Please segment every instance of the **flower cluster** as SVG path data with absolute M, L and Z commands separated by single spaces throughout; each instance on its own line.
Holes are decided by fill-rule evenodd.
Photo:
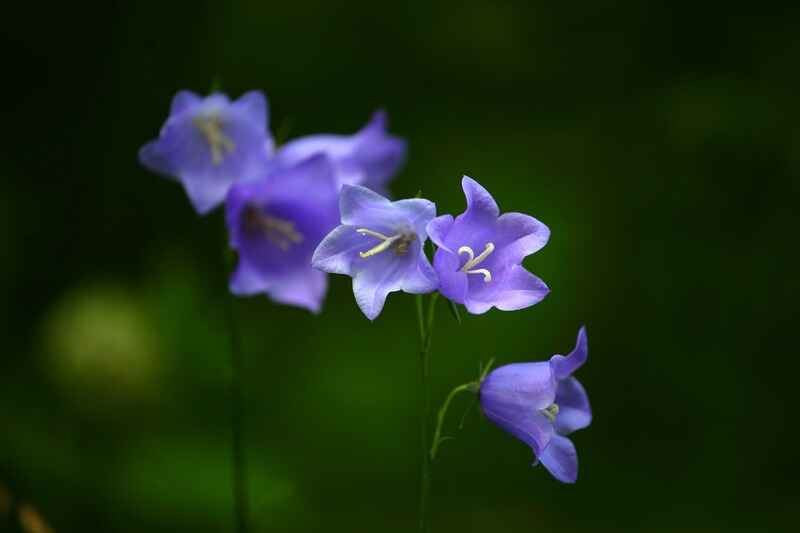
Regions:
M 268 127 L 268 105 L 262 92 L 249 92 L 233 101 L 220 92 L 204 97 L 183 90 L 174 97 L 169 115 L 157 139 L 145 144 L 138 155 L 143 166 L 181 182 L 195 210 L 203 215 L 224 203 L 230 246 L 238 252 L 239 261 L 228 285 L 234 295 L 266 294 L 275 302 L 319 312 L 327 290 L 327 273 L 350 275 L 357 306 L 370 321 L 378 318 L 390 292 L 425 294 L 437 291 L 472 314 L 483 314 L 493 308 L 505 311 L 525 309 L 541 301 L 550 292 L 546 284 L 522 265 L 524 259 L 547 245 L 550 228 L 531 216 L 516 212 L 502 214 L 493 196 L 475 180 L 464 175 L 461 184 L 466 200 L 466 210 L 457 216 L 446 214 L 437 217 L 435 203 L 423 198 L 391 200 L 386 197 L 388 183 L 406 159 L 406 142 L 387 133 L 387 116 L 382 110 L 375 113 L 367 125 L 351 136 L 322 134 L 298 138 L 276 148 Z M 490 373 L 475 386 L 485 416 L 529 445 L 539 461 L 559 480 L 573 483 L 578 475 L 575 449 L 567 435 L 590 424 L 591 414 L 585 390 L 571 375 L 587 358 L 586 330 L 580 329 L 576 349 L 566 357 L 555 355 L 547 362 L 509 364 Z M 424 252 L 428 238 L 437 246 L 432 263 Z
M 381 312 L 387 293 L 400 290 L 410 293 L 425 293 L 438 290 L 453 302 L 464 305 L 471 314 L 482 314 L 494 307 L 503 310 L 523 309 L 541 301 L 549 291 L 545 283 L 521 266 L 522 259 L 543 247 L 549 238 L 549 228 L 532 217 L 518 213 L 499 214 L 499 209 L 490 193 L 473 179 L 464 176 L 462 183 L 467 203 L 466 211 L 454 219 L 451 215 L 435 217 L 435 205 L 428 200 L 412 199 L 392 202 L 362 187 L 344 187 L 341 193 L 341 224 L 319 246 L 313 257 L 313 266 L 325 272 L 352 275 L 356 302 L 371 321 Z M 423 245 L 428 235 L 438 247 L 432 267 L 424 253 Z
M 248 92 L 233 102 L 225 94 L 215 93 L 205 98 L 188 91 L 180 91 L 173 99 L 169 115 L 157 139 L 143 146 L 139 154 L 140 161 L 148 169 L 179 181 L 183 186 L 195 210 L 202 215 L 225 203 L 231 247 L 239 252 L 239 264 L 230 281 L 230 290 L 237 295 L 267 294 L 273 301 L 319 312 L 327 289 L 326 274 L 311 268 L 311 256 L 322 238 L 337 225 L 338 214 L 338 191 L 343 184 L 361 185 L 381 192 L 405 160 L 406 146 L 405 141 L 386 133 L 387 116 L 379 110 L 363 129 L 351 136 L 325 134 L 302 137 L 277 148 L 268 128 L 268 108 L 265 96 L 260 92 Z

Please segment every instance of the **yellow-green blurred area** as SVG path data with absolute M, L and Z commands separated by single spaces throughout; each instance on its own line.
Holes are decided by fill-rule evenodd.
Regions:
M 521 312 L 465 316 L 460 327 L 440 305 L 432 351 L 433 401 L 437 406 L 451 387 L 476 378 L 480 362 L 496 356 L 497 364 L 540 359 L 571 350 L 578 327 L 587 324 L 591 357 L 579 374 L 596 412 L 592 427 L 574 434 L 581 467 L 575 486 L 561 485 L 532 463 L 531 450 L 482 418 L 473 405 L 460 432 L 456 429 L 468 398 L 455 401 L 445 432 L 457 438 L 444 444 L 434 469 L 431 506 L 434 532 L 689 531 L 791 531 L 800 497 L 797 446 L 797 243 L 800 158 L 800 8 L 765 3 L 582 2 L 251 2 L 113 2 L 7 6 L 0 21 L 4 92 L 0 151 L 0 289 L 3 295 L 0 370 L 0 530 L 116 533 L 232 531 L 229 354 L 221 212 L 198 218 L 179 185 L 144 171 L 135 158 L 140 145 L 156 136 L 177 89 L 206 92 L 215 79 L 232 97 L 251 89 L 264 89 L 271 105 L 271 129 L 283 138 L 318 132 L 354 132 L 378 106 L 388 110 L 392 131 L 409 140 L 409 161 L 391 187 L 394 197 L 411 197 L 421 189 L 446 214 L 463 210 L 460 176 L 467 173 L 491 190 L 503 210 L 531 213 L 552 228 L 551 242 L 526 262 L 553 290 L 544 302 Z M 420 387 L 413 297 L 395 292 L 374 324 L 358 312 L 347 277 L 333 276 L 322 315 L 274 305 L 262 297 L 236 301 L 245 357 L 245 424 L 253 531 L 414 532 L 418 497 Z

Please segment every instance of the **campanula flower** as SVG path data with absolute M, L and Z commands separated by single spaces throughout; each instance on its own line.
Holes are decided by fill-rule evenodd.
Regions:
M 333 160 L 339 184 L 362 185 L 384 195 L 388 182 L 404 162 L 406 153 L 406 141 L 386 133 L 387 117 L 384 111 L 380 110 L 374 113 L 369 123 L 354 135 L 319 134 L 302 137 L 288 142 L 277 151 L 270 165 L 283 166 L 292 165 L 314 154 L 323 153 L 329 156 Z
M 517 310 L 536 304 L 546 296 L 549 290 L 545 283 L 521 265 L 523 258 L 541 249 L 547 243 L 550 232 L 548 227 L 532 217 L 519 213 L 507 213 L 500 216 L 498 206 L 489 192 L 473 179 L 463 176 L 462 183 L 467 203 L 466 211 L 454 219 L 451 215 L 440 215 L 428 225 L 427 232 L 438 248 L 434 257 L 434 266 L 440 280 L 440 292 L 453 302 L 465 305 L 470 313 L 481 314 L 494 307 L 503 310 Z
M 237 182 L 231 188 L 226 201 L 226 221 L 229 231 L 231 247 L 239 252 L 239 263 L 230 280 L 230 290 L 236 295 L 250 295 L 264 292 L 275 302 L 301 307 L 319 313 L 327 288 L 327 275 L 311 267 L 311 258 L 314 250 L 326 234 L 338 224 L 338 193 L 333 166 L 328 157 L 319 154 L 292 167 L 276 171 L 254 181 Z
M 183 185 L 197 213 L 205 214 L 223 202 L 230 186 L 236 181 L 254 178 L 262 172 L 273 150 L 273 142 L 267 128 L 267 103 L 263 93 L 255 91 L 246 93 L 232 103 L 225 94 L 214 93 L 205 98 L 188 91 L 180 91 L 173 97 L 169 116 L 157 139 L 144 145 L 139 152 L 140 162 L 150 170 L 174 178 Z
M 368 319 L 373 320 L 379 315 L 390 292 L 399 291 L 416 294 L 432 292 L 438 287 L 437 276 L 424 252 L 424 243 L 427 238 L 425 227 L 435 217 L 435 205 L 426 199 L 406 199 L 393 202 L 362 186 L 343 185 L 340 196 L 341 223 L 320 244 L 314 253 L 312 261 L 314 267 L 326 272 L 349 275 L 353 278 L 353 290 L 358 305 Z
M 593 417 L 587 395 L 582 385 L 570 375 L 587 360 L 588 350 L 585 328 L 579 330 L 575 349 L 567 356 L 555 355 L 547 362 L 509 364 L 495 369 L 481 383 L 479 393 L 481 407 L 487 418 L 531 447 L 537 460 L 541 462 L 557 480 L 571 484 L 576 481 L 578 469 L 577 455 L 574 445 L 567 435 L 590 424 Z

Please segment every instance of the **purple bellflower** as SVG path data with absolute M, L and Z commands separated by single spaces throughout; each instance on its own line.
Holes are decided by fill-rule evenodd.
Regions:
M 234 182 L 253 178 L 261 174 L 273 150 L 273 142 L 267 128 L 267 103 L 263 93 L 255 91 L 246 93 L 232 103 L 225 94 L 214 93 L 205 98 L 188 91 L 180 91 L 173 98 L 169 115 L 157 139 L 144 145 L 139 152 L 140 163 L 152 171 L 172 177 L 183 185 L 195 210 L 201 214 L 205 214 L 223 202 L 229 189 Z
M 320 244 L 314 253 L 312 263 L 314 267 L 326 272 L 349 275 L 353 278 L 353 290 L 358 305 L 368 319 L 373 320 L 379 315 L 390 292 L 399 291 L 416 294 L 428 293 L 436 290 L 438 283 L 437 276 L 424 252 L 424 243 L 427 238 L 425 227 L 435 217 L 435 205 L 426 199 L 406 199 L 393 202 L 362 186 L 343 185 L 340 196 L 341 223 Z
M 338 192 L 333 165 L 327 156 L 319 155 L 310 158 L 293 167 L 277 170 L 257 180 L 237 182 L 231 188 L 226 201 L 226 221 L 229 231 L 231 247 L 239 252 L 239 263 L 230 280 L 230 290 L 237 295 L 249 295 L 265 293 L 276 302 L 305 308 L 315 313 L 319 311 L 327 289 L 327 275 L 311 267 L 311 257 L 318 244 L 338 223 Z
M 500 216 L 498 206 L 489 192 L 473 179 L 463 176 L 462 183 L 467 203 L 466 211 L 454 219 L 451 215 L 439 216 L 428 225 L 427 232 L 438 248 L 434 257 L 434 266 L 440 280 L 440 292 L 453 302 L 465 305 L 469 313 L 482 314 L 494 307 L 503 310 L 517 310 L 531 306 L 542 300 L 550 292 L 545 283 L 521 265 L 523 258 L 541 249 L 547 242 L 550 232 L 548 227 L 532 217 L 519 213 L 507 213 Z
M 587 360 L 588 350 L 585 328 L 579 330 L 575 349 L 567 356 L 555 355 L 547 362 L 519 363 L 500 367 L 491 372 L 481 383 L 479 393 L 482 410 L 491 421 L 530 446 L 536 458 L 535 464 L 540 461 L 555 478 L 566 483 L 574 483 L 577 478 L 578 468 L 577 455 L 574 445 L 567 435 L 575 431 L 586 427 L 591 423 L 592 414 L 587 394 L 578 380 L 570 376 Z
M 314 154 L 323 153 L 329 156 L 333 160 L 339 184 L 361 185 L 382 194 L 386 192 L 387 183 L 403 163 L 406 155 L 406 142 L 399 138 L 386 134 L 387 117 L 383 109 L 374 113 L 369 123 L 356 133 L 352 135 L 319 134 L 302 137 L 288 142 L 279 148 L 271 164 L 280 167 L 290 166 Z

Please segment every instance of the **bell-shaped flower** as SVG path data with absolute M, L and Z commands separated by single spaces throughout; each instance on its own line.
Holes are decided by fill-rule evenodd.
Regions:
M 571 375 L 587 360 L 588 350 L 585 328 L 579 330 L 575 349 L 567 356 L 555 355 L 547 362 L 519 363 L 502 366 L 489 373 L 480 385 L 479 396 L 483 413 L 493 422 L 531 447 L 537 460 L 541 462 L 557 480 L 571 484 L 576 481 L 578 470 L 577 454 L 573 443 L 567 436 L 575 431 L 586 427 L 591 423 L 592 414 L 587 395 L 582 385 Z
M 290 166 L 312 155 L 322 153 L 328 155 L 334 163 L 339 184 L 361 185 L 384 195 L 389 181 L 396 173 L 405 160 L 406 152 L 406 143 L 403 139 L 387 134 L 387 115 L 382 109 L 374 113 L 370 121 L 359 131 L 352 135 L 318 134 L 302 137 L 288 142 L 279 148 L 270 164 L 281 167 Z
M 437 276 L 424 252 L 424 244 L 427 238 L 425 228 L 435 215 L 435 205 L 426 199 L 406 199 L 393 202 L 362 186 L 343 185 L 340 196 L 341 223 L 320 244 L 314 253 L 312 263 L 314 267 L 326 272 L 349 275 L 353 278 L 353 290 L 358 305 L 368 319 L 373 320 L 379 315 L 390 292 L 399 291 L 416 294 L 432 292 L 438 287 Z
M 434 258 L 434 266 L 440 280 L 440 292 L 451 301 L 464 305 L 470 313 L 481 314 L 494 307 L 503 310 L 516 310 L 531 306 L 542 300 L 550 292 L 545 283 L 522 266 L 522 259 L 540 249 L 547 243 L 550 232 L 547 226 L 530 216 L 519 213 L 507 213 L 499 216 L 499 207 L 489 192 L 473 179 L 463 176 L 462 187 L 466 196 L 467 210 L 455 218 L 450 215 L 439 216 L 428 225 L 428 234 L 438 248 Z
M 311 257 L 318 244 L 338 223 L 338 192 L 332 163 L 325 155 L 319 155 L 304 161 L 295 166 L 280 170 L 254 181 L 237 182 L 231 189 L 226 200 L 226 219 L 232 248 L 239 251 L 239 263 L 230 280 L 230 290 L 237 295 L 251 295 L 264 292 L 274 301 L 319 312 L 327 289 L 327 275 L 311 267 Z
M 229 189 L 234 182 L 254 178 L 261 174 L 273 150 L 273 142 L 267 128 L 267 103 L 263 93 L 255 91 L 246 93 L 232 103 L 225 94 L 214 93 L 205 98 L 188 91 L 180 91 L 173 98 L 169 115 L 157 139 L 144 145 L 139 152 L 140 162 L 150 170 L 173 178 L 183 185 L 197 213 L 205 214 L 223 202 Z

